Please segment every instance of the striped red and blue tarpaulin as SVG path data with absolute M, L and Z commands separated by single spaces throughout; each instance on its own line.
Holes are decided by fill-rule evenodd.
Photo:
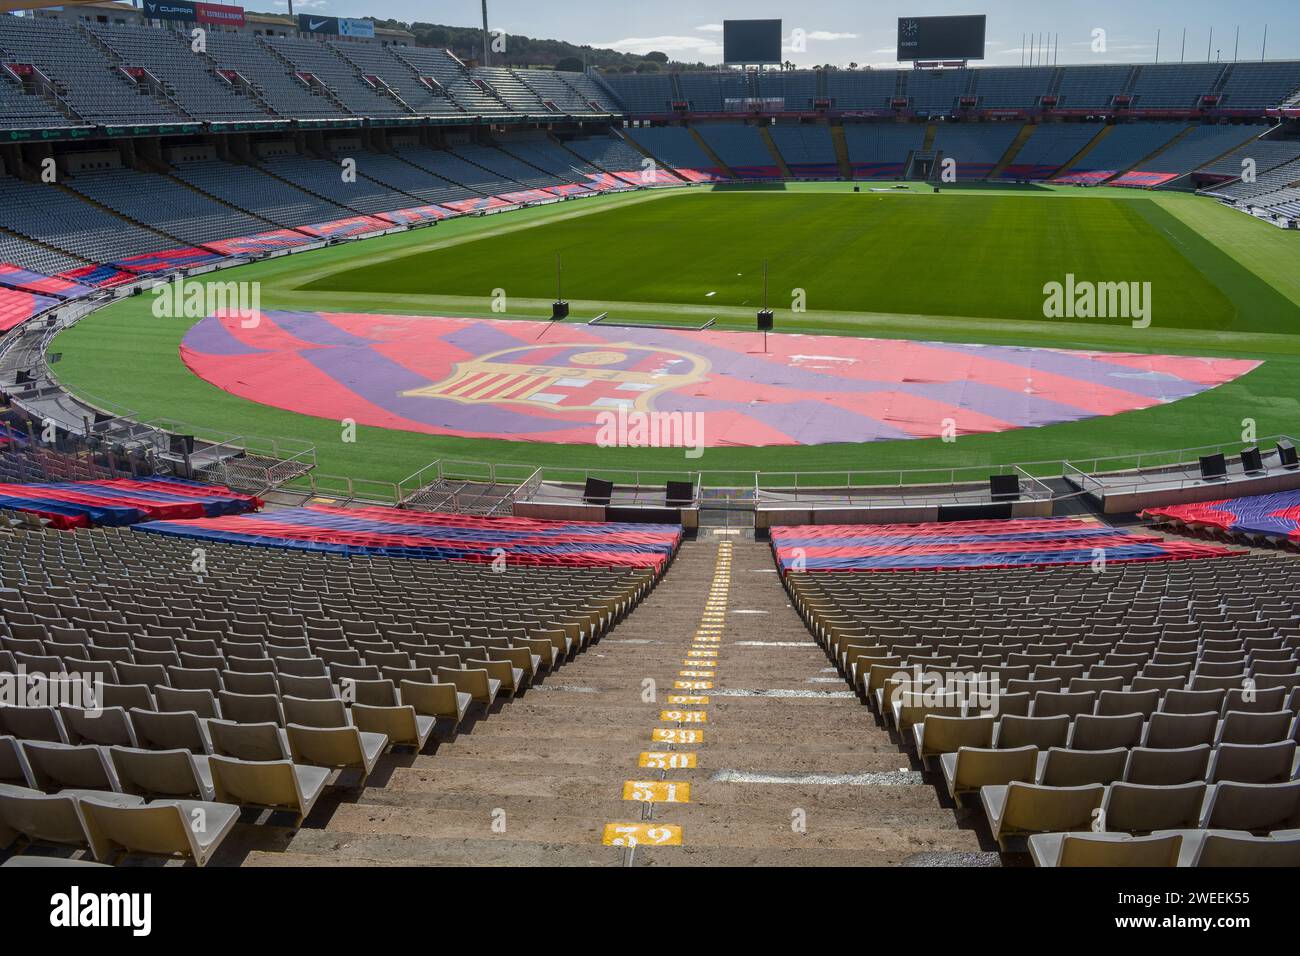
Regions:
M 88 294 L 93 291 L 91 287 L 67 280 L 34 272 L 13 264 L 0 262 L 0 286 L 65 299 L 74 298 Z
M 80 267 L 60 273 L 57 278 L 87 286 L 102 288 L 110 288 L 135 281 L 139 278 L 136 274 L 108 265 L 99 264 Z
M 239 494 L 225 487 L 167 477 L 142 478 L 43 484 L 0 484 L 0 509 L 34 514 L 49 521 L 52 526 L 62 529 L 97 526 L 125 526 L 148 520 L 168 518 L 196 518 L 240 514 L 261 508 L 264 503 L 256 497 Z
M 1265 495 L 1148 509 L 1141 514 L 1143 518 L 1156 521 L 1170 521 L 1196 527 L 1207 527 L 1234 534 L 1285 539 L 1300 545 L 1300 490 Z
M 362 215 L 297 227 L 298 230 L 319 238 L 344 238 L 382 231 L 391 227 L 391 223 L 373 216 Z
M 292 248 L 314 242 L 313 238 L 291 229 L 281 229 L 245 236 L 205 242 L 205 247 L 224 256 L 235 256 L 264 253 L 286 248 Z
M 17 428 L 10 424 L 4 422 L 0 422 L 0 448 L 8 446 L 21 447 L 29 444 L 29 439 L 27 435 Z
M 434 204 L 430 204 L 378 213 L 377 218 L 396 225 L 415 224 L 437 221 L 455 217 L 455 212 Z
M 140 254 L 113 261 L 112 266 L 134 273 L 147 274 L 172 271 L 216 261 L 221 256 L 208 250 L 195 247 L 181 248 Z
M 446 202 L 441 205 L 459 214 L 469 214 L 475 212 L 506 208 L 512 204 L 499 197 L 489 197 L 485 196 Z
M 680 543 L 683 529 L 675 525 L 580 522 L 420 513 L 387 508 L 344 508 L 313 503 L 302 508 L 207 520 L 157 521 L 135 525 L 137 531 L 228 543 L 347 554 L 489 563 L 500 557 L 514 565 L 577 567 L 649 567 L 661 571 Z
M 783 573 L 793 570 L 822 571 L 887 571 L 1022 567 L 1093 563 L 1103 554 L 1107 563 L 1179 560 L 1229 556 L 1236 553 L 1221 547 L 1193 542 L 1180 542 L 1109 527 L 1089 519 L 1049 518 L 896 525 L 804 526 L 774 528 L 772 542 Z
M 34 316 L 58 304 L 60 300 L 53 297 L 15 289 L 0 287 L 0 332 L 6 332 L 24 323 Z

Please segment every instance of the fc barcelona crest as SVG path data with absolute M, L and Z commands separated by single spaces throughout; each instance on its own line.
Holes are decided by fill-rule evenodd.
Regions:
M 626 343 L 597 344 L 581 343 L 512 348 L 457 363 L 450 376 L 438 383 L 401 393 L 405 396 L 445 399 L 465 404 L 512 404 L 566 411 L 598 411 L 622 408 L 649 412 L 654 398 L 664 392 L 704 381 L 709 362 L 699 356 L 676 350 Z

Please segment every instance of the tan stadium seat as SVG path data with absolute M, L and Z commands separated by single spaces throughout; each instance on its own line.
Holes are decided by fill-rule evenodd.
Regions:
M 111 747 L 109 754 L 123 791 L 151 798 L 155 797 L 203 800 L 213 800 L 213 790 L 207 756 L 198 756 L 185 749 L 159 751 L 120 747 Z
M 984 786 L 980 792 L 981 800 L 994 837 L 1005 852 L 1011 838 L 1041 832 L 1086 830 L 1092 826 L 1095 812 L 1100 809 L 1106 788 L 1096 784 L 1077 787 L 1050 787 L 1018 782 L 1002 786 Z
M 209 760 L 217 802 L 231 803 L 244 807 L 294 812 L 297 817 L 296 825 L 300 827 L 325 788 L 330 773 L 327 769 L 311 766 L 299 766 L 289 761 L 252 762 L 229 757 L 215 756 Z
M 215 695 L 210 689 L 181 689 L 173 687 L 157 687 L 154 692 L 157 712 L 170 713 L 193 711 L 202 719 L 212 718 L 221 716 Z
M 339 698 L 337 688 L 328 676 L 293 676 L 282 672 L 278 679 L 281 694 L 286 697 L 310 700 L 330 700 Z
M 141 748 L 163 750 L 188 749 L 195 753 L 206 754 L 212 751 L 198 715 L 193 712 L 162 713 L 131 709 L 130 716 Z
M 310 656 L 307 648 L 293 649 L 292 655 L 288 656 L 285 650 L 268 651 L 275 660 L 279 679 L 283 681 L 286 677 L 292 679 L 327 680 L 327 667 L 324 661 L 319 658 Z
M 1241 830 L 1256 833 L 1265 833 L 1280 829 L 1292 829 L 1300 827 L 1300 781 L 1276 784 L 1218 783 L 1211 788 L 1202 822 L 1203 828 Z
M 533 655 L 527 647 L 519 647 L 511 646 L 502 648 L 487 648 L 487 659 L 491 661 L 502 661 L 510 663 L 515 670 L 522 673 L 521 689 L 530 686 L 540 666 L 540 658 Z
M 223 691 L 219 697 L 222 719 L 240 723 L 261 723 L 268 722 L 283 725 L 285 721 L 279 697 L 274 694 L 246 694 Z
M 90 851 L 96 860 L 103 861 L 108 857 L 108 848 L 88 831 L 77 792 L 49 795 L 36 790 L 0 784 L 0 829 L 6 828 L 33 843 L 69 846 Z M 106 793 L 99 795 L 101 799 L 129 806 L 143 805 L 143 799 L 133 795 Z
M 120 707 L 104 707 L 96 712 L 64 704 L 59 711 L 70 742 L 75 744 L 86 743 L 107 746 L 137 746 L 134 729 L 126 710 Z
M 1212 751 L 1210 744 L 1200 744 L 1195 747 L 1172 749 L 1131 748 L 1125 776 L 1126 782 L 1148 785 L 1160 785 L 1165 786 L 1204 781 Z
M 474 702 L 490 708 L 500 692 L 501 688 L 500 681 L 492 678 L 486 669 L 463 670 L 445 667 L 438 667 L 436 673 L 439 683 L 451 683 L 456 685 L 457 690 L 469 694 Z
M 10 735 L 22 740 L 44 741 L 68 744 L 68 738 L 58 711 L 51 707 L 27 707 L 3 705 L 0 709 L 0 728 Z
M 1267 744 L 1288 740 L 1288 734 L 1294 723 L 1294 718 L 1289 710 L 1280 710 L 1273 712 L 1247 712 L 1231 711 L 1226 714 L 1221 724 L 1217 743 L 1244 744 Z
M 30 768 L 22 751 L 20 742 L 11 736 L 0 736 L 0 783 L 34 789 L 34 782 Z
M 1036 867 L 1147 867 L 1177 867 L 1183 839 L 1181 834 L 1136 837 L 1121 833 L 1096 833 L 1090 832 L 1068 833 L 1057 832 L 1031 835 L 1028 840 L 1031 856 Z
M 1108 716 L 1080 715 L 1074 720 L 1070 743 L 1071 748 L 1077 750 L 1109 750 L 1117 747 L 1130 748 L 1140 744 L 1145 722 L 1141 714 L 1133 713 L 1120 716 Z
M 1110 717 L 1138 714 L 1147 719 L 1158 708 L 1160 697 L 1159 691 L 1114 691 L 1104 690 L 1099 694 L 1096 712 L 1097 716 Z
M 303 726 L 327 728 L 332 727 L 345 727 L 349 725 L 346 706 L 342 700 L 337 698 L 323 700 L 303 699 L 287 696 L 281 699 L 286 724 L 296 724 Z
M 437 652 L 424 653 L 415 655 L 415 669 L 428 669 L 435 672 L 442 668 L 460 670 L 462 665 L 460 656 L 450 654 L 444 654 L 439 651 Z
M 516 637 L 513 643 L 527 648 L 539 661 L 538 669 L 549 672 L 555 669 L 559 663 L 557 650 L 550 641 L 542 638 Z
M 239 808 L 228 804 L 196 801 L 156 801 L 144 806 L 124 806 L 104 801 L 94 795 L 81 798 L 82 812 L 92 841 L 103 848 L 101 852 L 112 854 L 119 850 L 123 855 L 133 853 L 189 858 L 200 868 L 205 865 L 234 827 L 239 815 Z
M 1168 786 L 1151 786 L 1120 782 L 1109 786 L 1104 806 L 1106 829 L 1113 831 L 1147 833 L 1158 830 L 1194 828 L 1199 824 L 1207 791 L 1206 785 L 1199 782 Z
M 1204 690 L 1196 691 L 1175 689 L 1168 691 L 1162 699 L 1160 711 L 1167 714 L 1177 714 L 1194 715 L 1211 711 L 1217 715 L 1221 711 L 1226 694 L 1226 690 Z
M 76 746 L 42 741 L 22 741 L 22 748 L 37 788 L 47 792 L 75 789 L 120 791 L 121 787 L 104 748 L 93 745 Z
M 1097 692 L 1092 691 L 1074 693 L 1068 692 L 1040 692 L 1034 696 L 1031 715 L 1035 717 L 1052 717 L 1064 715 L 1072 719 L 1083 714 L 1092 714 L 1096 705 Z
M 253 723 L 240 723 L 231 721 L 209 720 L 206 727 L 212 741 L 214 755 L 227 756 L 249 761 L 268 761 L 287 760 L 291 758 L 286 731 L 275 722 Z
M 393 680 L 377 678 L 373 680 L 352 680 L 347 686 L 340 686 L 344 696 L 352 705 L 361 704 L 374 707 L 386 707 L 397 706 L 397 692 Z
M 963 747 L 991 749 L 995 723 L 995 717 L 964 717 L 935 714 L 912 726 L 917 756 L 924 764 L 945 753 L 955 752 Z
M 373 706 L 359 703 L 353 705 L 351 712 L 354 724 L 362 732 L 386 736 L 390 745 L 404 745 L 414 747 L 417 751 L 422 750 L 435 729 L 436 718 L 419 714 L 414 707 L 409 705 L 391 706 Z
M 333 769 L 356 769 L 361 772 L 359 786 L 363 787 L 388 745 L 388 738 L 383 734 L 365 733 L 352 726 L 325 728 L 301 726 L 291 723 L 287 726 L 290 748 L 295 764 L 304 764 Z
M 1297 745 L 1295 741 L 1288 740 L 1269 744 L 1222 744 L 1216 750 L 1211 765 L 1209 779 L 1215 783 L 1227 781 L 1241 783 L 1282 783 L 1292 779 L 1294 770 Z
M 1213 744 L 1218 728 L 1218 710 L 1211 712 L 1185 714 L 1158 712 L 1152 715 L 1147 724 L 1142 743 L 1144 747 L 1154 749 L 1183 749 L 1203 744 Z
M 274 673 L 257 672 L 251 673 L 232 671 L 223 671 L 222 676 L 224 689 L 222 693 L 234 693 L 244 695 L 275 695 L 279 693 L 278 679 Z
M 1272 868 L 1300 866 L 1300 831 L 1279 831 L 1266 835 L 1256 836 L 1236 831 L 1226 830 L 1203 829 L 1162 831 L 1154 836 L 1178 835 L 1182 837 L 1183 845 L 1178 865 L 1189 867 L 1267 867 Z
M 1070 718 L 1064 714 L 1054 717 L 1020 717 L 1013 715 L 1007 715 L 998 722 L 998 731 L 995 745 L 1000 749 L 1014 749 L 1025 746 L 1032 746 L 1045 751 L 1053 747 L 1065 747 L 1068 742 L 1071 723 Z
M 988 785 L 1004 785 L 1016 781 L 1031 783 L 1036 779 L 1038 751 L 1037 747 L 1027 746 L 1014 749 L 994 749 L 962 747 L 957 752 L 941 754 L 940 763 L 950 795 L 960 807 L 965 797 Z
M 521 668 L 516 667 L 508 661 L 495 661 L 482 658 L 482 649 L 475 649 L 476 656 L 464 660 L 464 665 L 467 670 L 481 669 L 486 671 L 489 677 L 499 682 L 501 691 L 513 697 L 526 688 L 526 680 L 524 672 Z
M 390 680 L 399 685 L 405 681 L 430 684 L 435 682 L 433 669 L 416 667 L 418 668 L 381 668 L 381 675 L 383 679 Z
M 1090 784 L 1109 784 L 1122 778 L 1129 753 L 1123 748 L 1095 751 L 1076 750 L 1054 747 L 1039 755 L 1038 764 L 1037 783 L 1044 786 L 1059 787 L 1075 787 Z
M 1238 712 L 1249 713 L 1266 713 L 1286 710 L 1287 689 L 1280 688 L 1246 690 L 1236 689 L 1228 691 L 1224 703 L 1224 713 Z
M 15 856 L 0 864 L 0 868 L 111 868 L 109 864 L 100 863 L 92 860 L 83 860 L 58 857 Z M 3 826 L 0 826 L 0 847 L 7 845 L 4 841 Z
M 403 703 L 414 707 L 418 714 L 452 721 L 454 726 L 459 726 L 472 702 L 471 696 L 467 693 L 461 692 L 454 683 L 417 682 L 403 679 L 400 686 L 400 695 Z
M 152 690 L 147 684 L 105 684 L 100 687 L 100 697 L 98 702 L 101 707 L 120 707 L 129 713 L 133 709 L 151 711 L 155 710 L 156 706 Z

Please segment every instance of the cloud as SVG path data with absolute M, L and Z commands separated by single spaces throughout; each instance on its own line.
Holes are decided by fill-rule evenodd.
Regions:
M 852 40 L 858 38 L 858 34 L 854 33 L 835 32 L 825 31 L 811 31 L 806 33 L 807 40 L 822 41 Z
M 633 37 L 593 45 L 599 48 L 606 48 L 627 53 L 641 54 L 653 51 L 658 51 L 670 54 L 691 54 L 703 57 L 721 55 L 723 51 L 721 44 L 714 39 L 690 36 L 666 35 L 654 37 L 639 38 Z
M 722 24 L 712 23 L 701 25 L 695 28 L 698 31 L 704 32 L 719 33 L 723 32 L 724 28 Z

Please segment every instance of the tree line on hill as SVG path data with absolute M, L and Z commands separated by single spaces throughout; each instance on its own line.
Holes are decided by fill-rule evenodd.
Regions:
M 514 67 L 543 67 L 568 72 L 584 72 L 586 68 L 593 67 L 602 73 L 623 74 L 649 74 L 667 72 L 703 71 L 717 68 L 717 64 L 673 60 L 665 52 L 653 51 L 643 54 L 628 53 L 558 40 L 533 38 L 520 34 L 509 34 L 505 39 L 505 52 L 493 54 L 493 64 Z M 407 23 L 399 20 L 363 17 L 381 28 L 407 31 L 414 36 L 416 45 L 448 49 L 463 60 L 479 61 L 482 53 L 482 29 L 421 22 Z M 838 66 L 827 64 L 810 67 L 819 70 L 838 70 Z M 796 70 L 796 64 L 789 62 L 779 65 L 782 70 Z M 846 69 L 859 70 L 858 63 L 849 63 Z M 279 13 L 267 16 L 285 16 Z

